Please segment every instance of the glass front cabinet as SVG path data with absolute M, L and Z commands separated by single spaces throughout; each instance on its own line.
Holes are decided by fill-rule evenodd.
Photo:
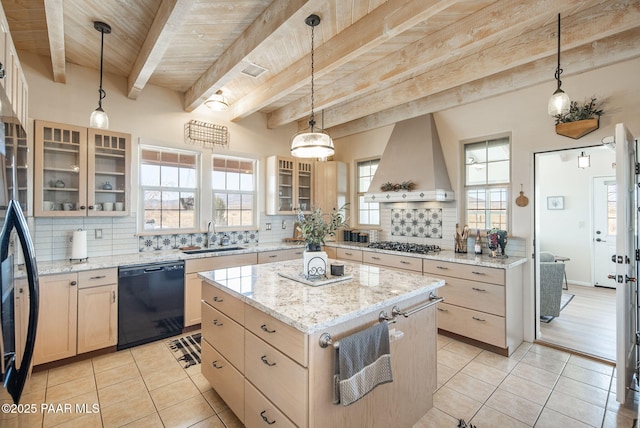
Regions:
M 47 217 L 64 216 L 123 216 L 129 213 L 129 189 L 130 135 L 106 130 L 102 130 L 35 120 L 35 174 L 34 215 Z
M 283 214 L 291 214 L 296 213 L 300 210 L 306 213 L 310 212 L 312 208 L 313 194 L 313 162 L 295 158 L 272 156 L 267 158 L 267 202 L 266 212 L 268 215 Z

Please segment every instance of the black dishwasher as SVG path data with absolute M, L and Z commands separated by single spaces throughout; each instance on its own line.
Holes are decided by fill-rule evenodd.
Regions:
M 117 349 L 120 350 L 176 335 L 182 333 L 184 322 L 184 261 L 172 261 L 170 262 L 124 266 L 119 267 L 118 292 L 118 338 Z

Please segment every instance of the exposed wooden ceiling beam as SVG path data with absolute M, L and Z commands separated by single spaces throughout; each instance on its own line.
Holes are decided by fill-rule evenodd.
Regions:
M 552 83 L 557 58 L 552 55 L 542 60 L 522 65 L 511 70 L 506 70 L 494 75 L 468 83 L 400 105 L 333 127 L 328 130 L 333 139 L 345 137 L 395 123 L 402 120 L 451 108 L 548 82 L 550 96 L 555 88 L 555 83 Z M 637 42 L 640 38 L 640 28 L 635 28 L 625 32 L 563 52 L 563 66 L 567 74 L 578 74 L 624 61 L 640 57 L 640 50 Z M 572 94 L 576 99 L 580 98 L 579 94 Z M 582 94 L 586 98 L 593 94 Z M 549 123 L 554 123 L 551 117 Z M 545 106 L 541 106 L 545 112 Z
M 385 82 L 391 83 L 447 60 L 451 61 L 452 57 L 460 57 L 500 41 L 514 37 L 532 27 L 541 25 L 557 15 L 573 9 L 577 6 L 586 7 L 585 3 L 598 4 L 598 0 L 587 2 L 580 0 L 545 0 L 534 2 L 527 0 L 510 0 L 495 3 L 441 30 L 411 44 L 323 88 L 314 98 L 318 110 L 325 109 L 351 98 L 373 91 Z M 309 97 L 303 97 L 269 114 L 267 124 L 269 128 L 276 128 L 309 115 Z
M 64 35 L 63 0 L 44 0 L 45 15 L 47 26 L 47 30 L 54 81 L 60 83 L 66 83 L 66 61 Z
M 184 18 L 191 7 L 191 2 L 188 0 L 163 0 L 155 17 L 144 42 L 128 77 L 128 97 L 136 100 L 161 60 L 171 41 L 175 33 L 183 23 Z
M 280 27 L 299 12 L 302 7 L 313 1 L 310 0 L 274 0 L 246 30 L 229 47 L 197 80 L 192 87 L 185 92 L 185 111 L 192 111 L 205 101 L 247 65 L 242 62 Z
M 384 3 L 316 49 L 316 57 L 315 74 L 319 77 L 356 58 L 360 55 L 418 24 L 455 3 L 454 0 L 389 0 Z M 232 120 L 238 120 L 251 114 L 298 89 L 308 82 L 309 76 L 309 55 L 306 55 L 288 68 L 243 98 L 235 102 L 233 106 L 234 114 Z
M 341 124 L 379 111 L 381 105 L 392 107 L 433 94 L 522 65 L 554 55 L 557 49 L 556 44 L 555 26 L 551 24 L 545 27 L 526 33 L 516 39 L 510 40 L 461 59 L 399 83 L 339 105 L 325 111 L 324 120 L 327 128 Z M 598 41 L 601 38 L 623 31 L 635 28 L 640 24 L 640 2 L 620 3 L 618 8 L 598 11 L 586 10 L 563 20 L 563 50 Z M 563 60 L 565 75 L 571 67 Z

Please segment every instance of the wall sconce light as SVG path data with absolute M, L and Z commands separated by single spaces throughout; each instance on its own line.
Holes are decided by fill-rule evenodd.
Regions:
M 585 155 L 584 151 L 578 157 L 578 167 L 584 169 L 590 167 L 590 155 Z
M 555 73 L 555 78 L 557 82 L 557 88 L 548 102 L 548 115 L 553 116 L 569 113 L 571 102 L 569 97 L 561 88 L 562 83 L 560 77 L 563 71 L 560 65 L 560 14 L 558 14 L 558 39 L 557 62 L 557 67 Z
M 205 101 L 205 105 L 211 109 L 215 111 L 226 111 L 229 107 L 228 102 L 226 98 L 223 94 L 221 90 L 218 90 L 211 98 Z
M 103 58 L 104 34 L 111 34 L 111 28 L 108 24 L 98 21 L 94 21 L 94 28 L 101 33 L 101 42 L 100 65 L 99 101 L 97 110 L 93 111 L 90 117 L 90 127 L 101 129 L 108 129 L 109 125 L 109 118 L 102 108 L 102 101 L 106 96 L 106 92 L 102 89 L 103 71 Z

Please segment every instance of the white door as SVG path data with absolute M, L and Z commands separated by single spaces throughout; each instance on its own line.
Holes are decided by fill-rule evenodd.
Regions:
M 617 209 L 616 194 L 616 186 L 615 177 L 594 177 L 593 182 L 593 246 L 594 250 L 593 255 L 593 277 L 595 285 L 610 288 L 615 288 L 616 282 L 609 276 L 615 276 L 615 262 L 612 261 L 612 256 L 616 255 L 616 213 Z
M 635 173 L 636 155 L 634 139 L 623 124 L 617 124 L 615 128 L 616 160 L 617 206 L 616 278 L 617 348 L 617 384 L 616 397 L 618 402 L 625 403 L 628 388 L 635 372 L 636 362 L 636 354 L 634 345 L 636 334 L 637 303 L 636 266 L 635 256 L 636 244 L 636 189 L 637 177 Z

